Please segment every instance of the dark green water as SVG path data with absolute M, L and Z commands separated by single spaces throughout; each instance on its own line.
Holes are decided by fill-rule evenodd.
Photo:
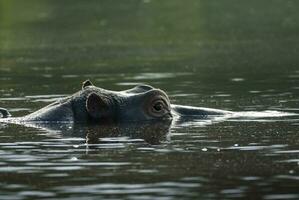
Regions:
M 299 113 L 299 2 L 294 0 L 248 1 L 228 0 L 224 1 L 208 0 L 195 0 L 181 1 L 177 0 L 77 1 L 29 1 L 0 0 L 0 107 L 8 108 L 14 116 L 20 116 L 34 111 L 63 96 L 71 94 L 80 89 L 82 80 L 90 79 L 99 87 L 115 90 L 122 90 L 139 83 L 146 83 L 165 90 L 173 103 L 241 111 L 279 110 Z M 197 121 L 169 126 L 127 125 L 123 127 L 72 127 L 65 126 L 52 129 L 41 129 L 12 125 L 0 124 L 0 199 L 97 199 L 101 198 L 109 199 L 299 199 L 299 117 L 287 117 L 252 120 Z

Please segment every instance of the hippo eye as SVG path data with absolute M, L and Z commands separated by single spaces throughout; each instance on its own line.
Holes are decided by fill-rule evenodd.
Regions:
M 168 105 L 164 100 L 160 99 L 152 101 L 151 105 L 149 109 L 149 114 L 150 114 L 155 117 L 160 117 L 164 115 L 168 112 Z
M 157 102 L 153 105 L 153 109 L 157 112 L 160 112 L 163 108 L 163 102 L 159 101 Z

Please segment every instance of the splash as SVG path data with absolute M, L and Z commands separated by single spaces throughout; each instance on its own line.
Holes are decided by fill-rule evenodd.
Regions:
M 241 121 L 277 121 L 291 120 L 291 118 L 289 117 L 299 116 L 299 114 L 281 111 L 269 110 L 265 110 L 267 111 L 250 111 L 238 112 L 232 113 L 230 117 L 229 118 L 230 121 L 236 121 L 234 120 Z
M 227 121 L 246 122 L 251 122 L 249 121 L 256 122 L 266 122 L 289 121 L 298 121 L 299 119 L 298 118 L 299 114 L 287 112 L 270 110 L 266 110 L 264 111 L 248 111 L 236 112 L 232 112 L 222 115 L 213 115 L 207 116 L 203 118 L 193 117 L 195 116 L 182 118 L 180 117 L 174 118 L 174 120 L 172 124 L 172 127 L 202 127 L 211 125 L 217 123 L 219 123 Z

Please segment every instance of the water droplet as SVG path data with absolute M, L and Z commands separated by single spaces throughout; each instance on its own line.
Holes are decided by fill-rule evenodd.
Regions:
M 202 151 L 208 151 L 208 149 L 206 148 L 202 148 Z
M 240 82 L 246 80 L 243 78 L 232 78 L 231 81 L 236 82 Z
M 77 157 L 73 157 L 69 160 L 73 161 L 77 161 L 79 159 Z
M 248 92 L 254 94 L 261 93 L 261 91 L 256 90 L 252 90 Z

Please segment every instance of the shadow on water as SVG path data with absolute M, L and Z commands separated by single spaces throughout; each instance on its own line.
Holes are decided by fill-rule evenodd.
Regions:
M 107 143 L 128 142 L 145 142 L 152 145 L 157 145 L 166 140 L 168 134 L 170 130 L 171 121 L 163 121 L 161 122 L 145 122 L 131 123 L 100 125 L 84 125 L 69 123 L 59 123 L 55 124 L 48 123 L 26 124 L 22 124 L 22 125 L 40 130 L 45 132 L 48 136 L 54 135 L 57 137 L 66 138 L 71 137 L 86 138 L 86 145 Z

